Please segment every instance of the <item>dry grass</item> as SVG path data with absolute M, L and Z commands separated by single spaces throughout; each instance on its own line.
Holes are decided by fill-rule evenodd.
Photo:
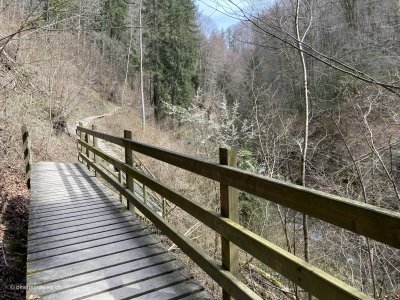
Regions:
M 16 170 L 20 168 L 20 129 L 22 124 L 27 124 L 31 132 L 34 161 L 50 160 L 76 161 L 76 149 L 74 145 L 74 128 L 78 121 L 88 116 L 102 114 L 113 110 L 115 105 L 106 100 L 110 93 L 120 94 L 120 88 L 116 89 L 113 83 L 117 81 L 115 69 L 111 67 L 103 60 L 97 45 L 87 42 L 78 44 L 76 36 L 68 32 L 36 30 L 16 36 L 5 48 L 6 54 L 0 54 L 0 157 L 10 166 L 17 166 Z M 3 12 L 0 36 L 4 36 L 16 29 L 21 21 Z

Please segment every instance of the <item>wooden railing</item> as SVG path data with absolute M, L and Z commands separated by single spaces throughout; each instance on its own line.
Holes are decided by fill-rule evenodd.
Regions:
M 192 157 L 134 141 L 129 135 L 122 138 L 82 127 L 77 127 L 78 132 L 122 146 L 128 154 L 125 161 L 111 157 L 81 138 L 77 142 L 83 147 L 78 156 L 101 176 L 167 236 L 217 283 L 221 286 L 224 292 L 224 298 L 231 296 L 236 299 L 262 299 L 238 279 L 237 246 L 319 299 L 371 299 L 369 296 L 343 282 L 241 226 L 237 220 L 237 197 L 235 188 L 287 207 L 396 248 L 400 248 L 400 214 L 370 205 L 321 192 L 243 171 L 234 167 L 235 158 L 232 153 L 226 150 L 220 150 L 220 164 L 208 162 Z M 125 187 L 106 172 L 90 157 L 89 152 L 106 161 L 125 173 L 129 180 L 136 179 L 219 234 L 222 240 L 222 265 L 215 261 L 189 239 L 179 232 L 161 216 L 150 209 L 132 190 L 131 186 Z M 219 182 L 221 186 L 221 215 L 187 198 L 163 184 L 133 168 L 129 160 L 129 154 L 132 150 L 161 161 Z
M 29 132 L 26 125 L 22 125 L 22 131 L 23 151 L 24 159 L 25 177 L 25 181 L 27 185 L 27 186 L 30 190 L 31 182 L 31 175 L 32 161 L 31 146 Z
M 169 206 L 165 199 L 133 178 L 132 191 L 142 197 L 143 201 L 147 203 L 154 211 L 163 216 L 168 215 Z M 120 170 L 116 170 L 115 166 L 104 161 L 99 161 L 98 157 L 92 154 L 92 157 L 98 165 L 98 163 L 113 176 L 122 184 L 128 185 L 128 182 L 126 174 Z M 154 176 L 147 168 L 135 153 L 124 150 L 123 156 L 125 156 L 125 161 L 132 166 L 153 178 L 155 178 Z M 102 151 L 102 152 L 114 157 L 119 157 L 121 153 L 116 153 L 106 145 L 104 143 L 100 144 L 95 136 L 89 139 L 89 136 L 81 132 L 79 135 L 81 140 L 90 141 L 92 145 Z M 125 130 L 123 135 L 129 136 L 132 132 Z M 92 125 L 92 129 L 96 131 L 96 125 Z M 79 122 L 79 126 L 83 126 L 83 122 Z M 123 201 L 122 195 L 120 195 L 120 200 Z M 129 202 L 125 204 L 129 207 Z M 129 161 L 127 161 L 127 154 L 128 156 Z M 139 215 L 142 216 L 139 210 Z M 106 150 L 103 149 L 105 145 Z

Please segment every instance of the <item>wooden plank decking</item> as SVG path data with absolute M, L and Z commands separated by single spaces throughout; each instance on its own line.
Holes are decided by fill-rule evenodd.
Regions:
M 43 299 L 210 299 L 209 295 L 196 283 L 185 275 L 180 264 L 161 247 L 157 239 L 119 203 L 115 194 L 106 188 L 92 175 L 87 172 L 82 165 L 61 163 L 38 163 L 33 165 L 31 185 L 32 189 L 30 208 L 28 239 L 27 296 L 38 295 Z

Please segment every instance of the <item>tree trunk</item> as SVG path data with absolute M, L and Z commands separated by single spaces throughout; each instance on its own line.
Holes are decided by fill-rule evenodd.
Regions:
M 140 50 L 140 86 L 141 96 L 142 116 L 142 129 L 144 132 L 145 128 L 145 122 L 146 124 L 145 115 L 145 105 L 144 96 L 143 77 L 143 49 L 142 30 L 142 0 L 140 0 L 139 9 L 139 30 Z
M 308 145 L 309 125 L 309 100 L 308 81 L 308 77 L 307 68 L 303 51 L 303 42 L 307 32 L 302 37 L 300 36 L 299 21 L 300 0 L 297 0 L 296 7 L 295 23 L 297 40 L 299 52 L 300 57 L 302 66 L 303 74 L 303 81 L 304 103 L 304 130 L 301 161 L 301 185 L 306 187 L 306 166 Z M 309 262 L 309 240 L 307 219 L 307 215 L 303 213 L 303 229 L 304 251 L 305 261 Z M 308 298 L 311 299 L 312 298 L 311 294 L 308 294 Z

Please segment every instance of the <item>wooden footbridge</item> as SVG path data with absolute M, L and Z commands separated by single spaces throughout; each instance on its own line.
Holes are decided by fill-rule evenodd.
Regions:
M 27 278 L 28 296 L 38 295 L 43 299 L 211 299 L 209 293 L 187 275 L 179 262 L 161 246 L 157 239 L 141 220 L 145 218 L 169 238 L 217 283 L 222 287 L 224 299 L 262 299 L 252 289 L 240 280 L 238 252 L 239 248 L 293 282 L 319 299 L 371 299 L 369 296 L 251 232 L 238 224 L 237 189 L 247 192 L 396 248 L 400 249 L 400 214 L 395 212 L 249 173 L 235 168 L 236 157 L 232 151 L 220 149 L 220 164 L 208 162 L 134 141 L 128 130 L 122 138 L 79 126 L 77 130 L 80 164 L 53 163 L 49 162 L 31 164 L 28 131 L 23 128 L 24 149 L 27 179 L 32 192 L 30 205 Z M 221 203 L 219 214 L 187 198 L 161 183 L 138 168 L 134 161 L 134 151 L 220 182 Z M 174 204 L 221 235 L 222 261 L 215 261 L 192 241 L 165 220 L 166 202 Z M 114 157 L 99 147 L 99 140 L 124 148 L 124 159 Z M 117 195 L 105 186 L 102 182 L 112 187 L 127 201 L 123 203 Z M 148 201 L 147 193 L 153 197 L 153 201 Z

